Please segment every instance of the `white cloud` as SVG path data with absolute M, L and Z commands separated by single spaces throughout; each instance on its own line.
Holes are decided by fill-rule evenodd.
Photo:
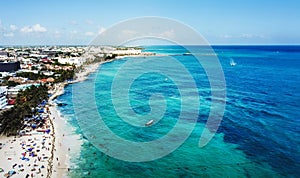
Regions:
M 259 38 L 261 39 L 268 38 L 264 35 L 258 34 L 248 34 L 234 35 L 224 34 L 226 35 L 221 35 L 220 38 L 229 39 L 250 39 L 257 38 L 255 39 Z
M 239 37 L 244 38 L 267 38 L 263 35 L 249 34 L 243 34 Z
M 21 27 L 20 32 L 24 33 L 28 33 L 33 32 L 33 29 L 31 27 L 27 26 L 26 26 L 22 28 Z
M 11 26 L 10 24 L 10 29 L 13 31 L 17 30 L 17 26 L 12 24 Z
M 98 32 L 98 34 L 99 34 L 103 33 L 106 29 L 103 27 L 101 27 Z
M 11 32 L 9 33 L 3 34 L 4 37 L 13 37 L 14 35 L 15 34 Z
M 229 39 L 234 37 L 232 35 L 224 34 L 226 35 L 221 35 L 220 38 L 222 38 Z
M 40 32 L 46 32 L 47 30 L 47 29 L 39 24 L 36 24 L 32 26 L 26 26 L 20 29 L 20 32 L 25 33 Z
M 94 32 L 86 32 L 85 35 L 88 36 L 94 36 Z
M 38 32 L 45 32 L 48 30 L 46 28 L 41 26 L 40 24 L 37 24 L 33 26 L 33 31 Z

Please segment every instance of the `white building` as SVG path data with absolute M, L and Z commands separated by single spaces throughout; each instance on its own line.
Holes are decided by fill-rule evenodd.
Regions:
M 70 58 L 58 58 L 58 62 L 62 64 L 68 64 L 66 63 L 73 65 L 71 64 L 76 64 L 74 65 L 78 66 L 82 65 L 85 61 L 83 58 L 77 57 L 72 57 Z
M 12 73 L 6 72 L 0 72 L 0 74 L 1 78 L 9 76 L 12 76 Z
M 0 51 L 0 60 L 6 60 L 8 57 L 7 52 L 3 51 Z
M 22 85 L 18 85 L 14 87 L 12 87 L 7 90 L 7 94 L 11 96 L 11 95 L 16 96 L 20 90 L 25 90 L 27 88 L 32 86 L 33 85 L 38 86 L 41 84 L 20 84 Z
M 137 49 L 129 48 L 127 49 L 128 48 L 124 49 L 112 51 L 113 54 L 120 55 L 139 55 L 143 52 L 139 49 Z
M 7 105 L 7 88 L 5 87 L 0 87 L 0 109 L 4 109 Z

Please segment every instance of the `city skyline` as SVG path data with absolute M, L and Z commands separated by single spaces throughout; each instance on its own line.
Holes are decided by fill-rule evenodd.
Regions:
M 120 1 L 116 0 L 107 2 L 95 1 L 80 2 L 64 1 L 62 2 L 56 1 L 8 1 L 2 2 L 0 14 L 0 45 L 87 45 L 101 32 L 107 29 L 118 22 L 133 18 L 145 16 L 150 16 L 165 17 L 177 20 L 195 29 L 207 39 L 209 43 L 214 45 L 227 44 L 300 44 L 300 25 L 297 24 L 300 14 L 298 10 L 300 3 L 295 0 L 283 1 L 251 1 L 243 2 L 234 0 L 232 1 L 193 1 L 185 2 L 159 1 L 155 0 L 142 2 L 133 0 L 127 1 Z

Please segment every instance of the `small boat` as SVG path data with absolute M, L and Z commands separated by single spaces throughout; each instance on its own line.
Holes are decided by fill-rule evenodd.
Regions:
M 235 66 L 237 64 L 231 57 L 230 64 L 231 66 Z
M 148 121 L 145 125 L 146 126 L 151 126 L 154 122 L 153 118 L 152 120 Z

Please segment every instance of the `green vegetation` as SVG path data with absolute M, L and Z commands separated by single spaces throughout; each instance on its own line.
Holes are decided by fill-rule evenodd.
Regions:
M 8 76 L 3 78 L 2 79 L 2 80 L 0 84 L 0 86 L 4 86 L 13 87 L 17 85 L 19 85 L 19 83 L 13 81 L 9 81 L 7 80 L 11 77 Z
M 20 84 L 14 81 L 7 81 L 3 84 L 6 85 L 9 87 L 14 87 Z
M 23 118 L 27 115 L 36 114 L 32 112 L 32 108 L 34 108 L 44 100 L 48 100 L 48 90 L 46 86 L 42 85 L 38 87 L 33 85 L 32 86 L 24 90 L 19 92 L 16 99 L 16 104 L 13 108 L 3 111 L 0 115 L 0 134 L 7 135 L 15 135 L 22 129 L 24 122 Z
M 55 74 L 60 74 L 60 76 L 55 79 L 55 82 L 63 82 L 67 80 L 72 80 L 74 78 L 75 74 L 75 70 L 59 70 L 55 72 L 57 73 Z
M 35 66 L 32 66 L 31 69 L 33 70 L 37 70 L 39 69 Z
M 73 67 L 73 70 L 57 70 L 53 71 L 56 73 L 52 76 L 47 76 L 40 73 L 26 72 L 17 73 L 16 76 L 19 77 L 27 78 L 31 80 L 40 80 L 42 79 L 51 77 L 55 79 L 55 83 L 59 82 L 63 82 L 67 80 L 71 80 L 74 78 L 75 74 L 75 67 Z M 8 77 L 5 78 L 3 78 L 3 82 L 0 84 L 3 86 L 11 86 L 13 87 L 20 84 L 12 81 L 8 81 Z
M 17 73 L 16 76 L 19 77 L 27 78 L 31 80 L 39 80 L 45 78 L 46 78 L 48 77 L 42 74 L 38 73 L 37 74 L 32 72 L 20 72 L 22 73 Z
M 0 83 L 0 86 L 4 86 L 13 87 L 19 85 L 19 83 L 12 81 L 8 81 L 8 79 L 2 79 L 2 83 Z

